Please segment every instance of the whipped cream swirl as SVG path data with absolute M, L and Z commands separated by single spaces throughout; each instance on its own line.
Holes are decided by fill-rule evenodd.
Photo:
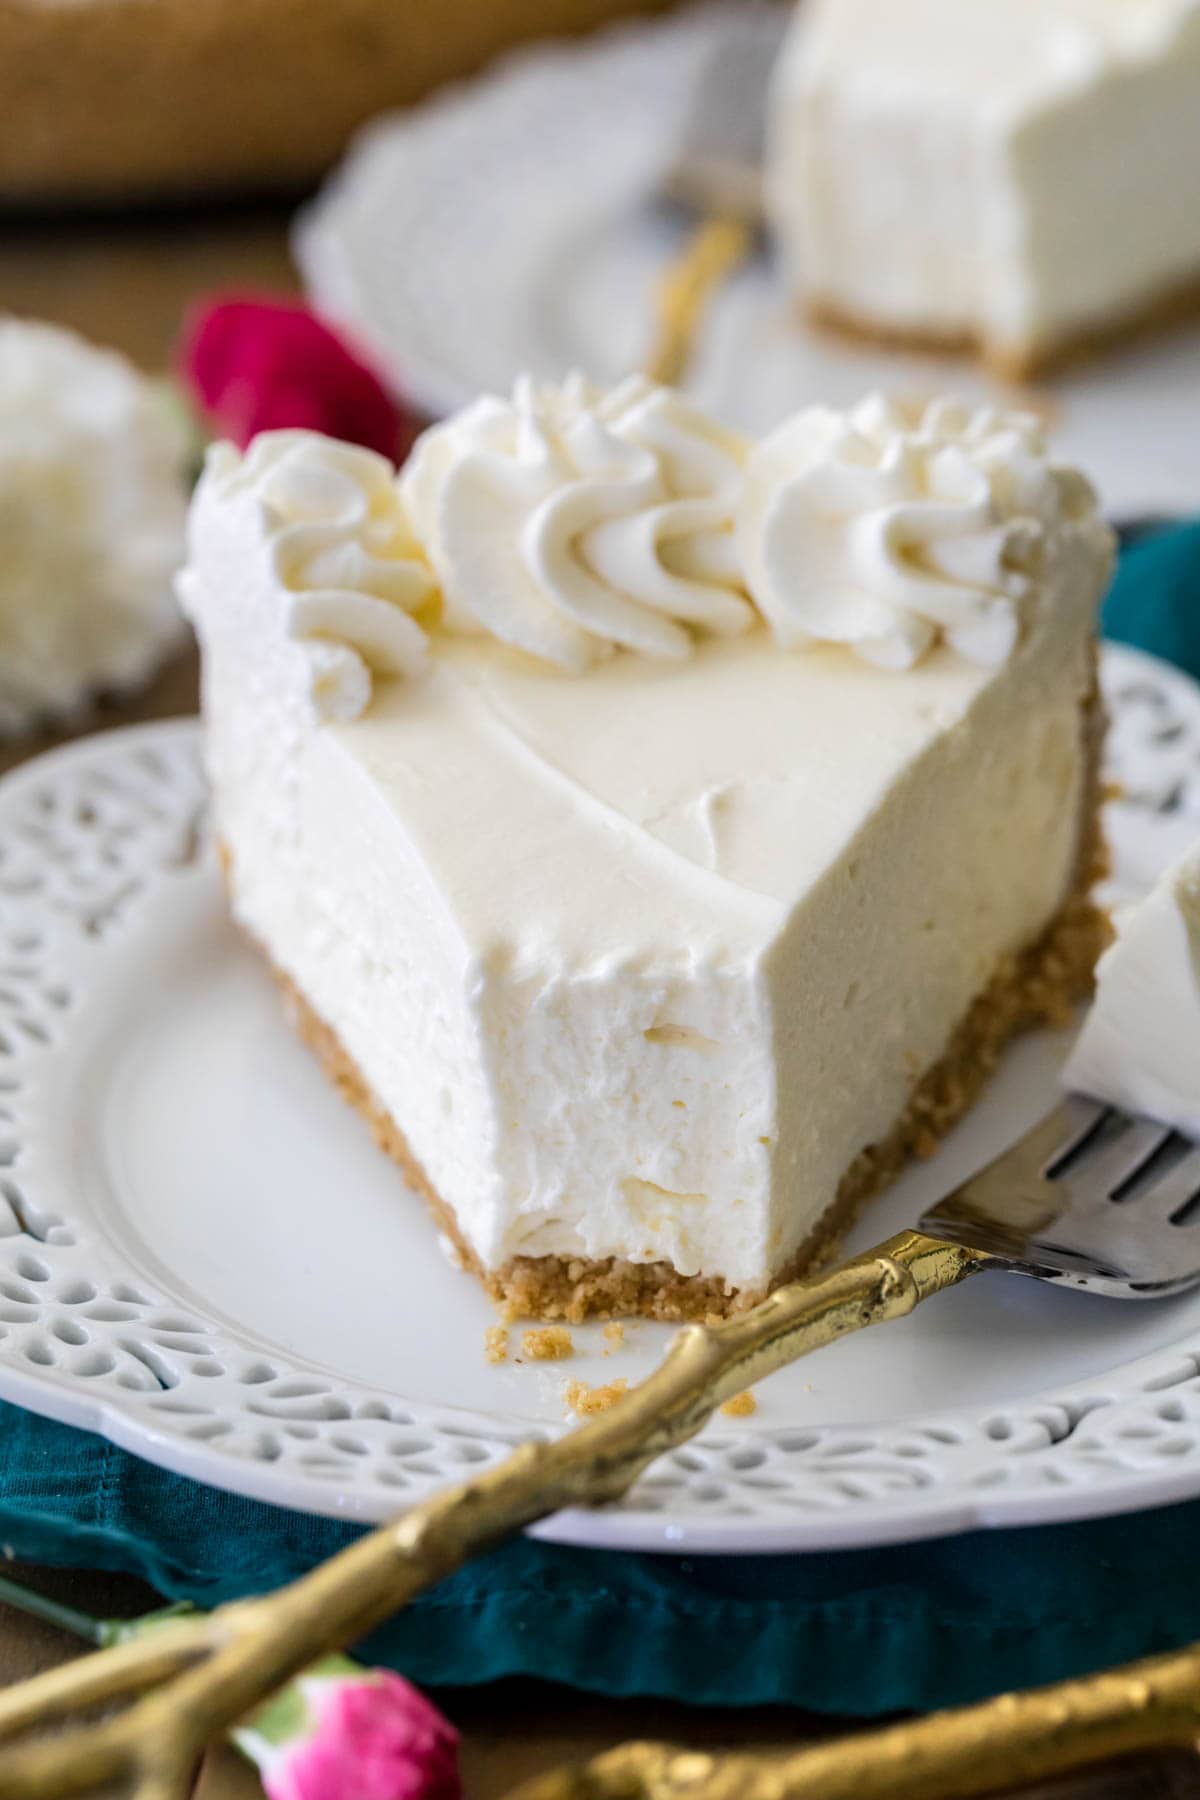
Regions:
M 307 648 L 313 704 L 322 719 L 346 720 L 359 716 L 370 702 L 373 674 L 415 676 L 426 666 L 427 640 L 423 628 L 410 616 L 431 598 L 435 584 L 410 527 L 391 463 L 378 453 L 303 431 L 277 431 L 256 436 L 242 458 L 227 444 L 216 445 L 209 455 L 209 476 L 227 491 L 250 489 L 265 509 L 273 574 L 286 597 L 285 632 Z
M 801 412 L 764 440 L 749 458 L 737 533 L 749 591 L 783 647 L 818 641 L 843 643 L 867 661 L 889 668 L 909 668 L 940 641 L 981 665 L 1000 665 L 1011 653 L 1021 629 L 1021 608 L 1047 527 L 1093 514 L 1096 499 L 1083 477 L 1048 462 L 1040 422 L 1032 416 L 938 400 L 918 410 L 872 396 L 847 414 L 816 406 Z
M 605 391 L 574 375 L 559 388 L 520 380 L 511 401 L 486 398 L 422 435 L 400 483 L 410 514 L 439 580 L 447 627 L 489 634 L 569 670 L 582 670 L 618 646 L 653 657 L 685 658 L 697 632 L 730 636 L 750 628 L 756 616 L 745 595 L 733 532 L 747 445 L 671 391 L 635 377 Z

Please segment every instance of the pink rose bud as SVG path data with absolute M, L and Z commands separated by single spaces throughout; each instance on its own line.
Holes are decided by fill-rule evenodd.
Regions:
M 363 1670 L 346 1659 L 337 1657 L 295 1683 L 255 1721 L 233 1734 L 238 1747 L 258 1765 L 268 1800 L 461 1800 L 457 1733 L 429 1700 L 407 1681 L 387 1670 Z
M 177 354 L 180 375 L 214 429 L 244 447 L 258 432 L 276 429 L 309 429 L 374 449 L 398 462 L 409 451 L 416 427 L 360 352 L 303 304 L 248 296 L 218 297 L 188 312 Z

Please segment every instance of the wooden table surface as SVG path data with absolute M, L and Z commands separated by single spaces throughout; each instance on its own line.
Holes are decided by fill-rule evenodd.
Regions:
M 181 314 L 195 296 L 221 288 L 294 290 L 297 280 L 287 252 L 287 212 L 279 208 L 244 208 L 195 214 L 60 220 L 0 219 L 0 309 L 62 322 L 102 343 L 119 347 L 152 372 L 167 367 Z M 802 1743 L 837 1729 L 837 1723 L 794 1711 L 723 1712 L 641 1700 L 610 1703 L 546 1684 L 514 1681 L 438 1696 L 463 1735 L 463 1768 L 469 1800 L 496 1800 L 517 1782 L 565 1761 L 579 1760 L 630 1737 L 666 1737 L 701 1747 L 773 1748 Z M 136 1582 L 90 1572 L 17 1569 L 15 1576 L 99 1615 L 134 1614 L 156 1604 L 156 1596 Z M 71 1639 L 0 1606 L 0 1686 L 78 1653 Z M 195 711 L 195 657 L 187 654 L 166 670 L 150 692 L 132 704 L 99 713 L 86 728 Z M 196 1800 L 248 1800 L 260 1791 L 255 1775 L 229 1751 L 211 1753 L 197 1778 Z M 1110 1773 L 1088 1787 L 1090 1795 L 1200 1795 L 1196 1766 L 1172 1763 L 1146 1787 Z M 0 771 L 58 739 L 0 748 Z

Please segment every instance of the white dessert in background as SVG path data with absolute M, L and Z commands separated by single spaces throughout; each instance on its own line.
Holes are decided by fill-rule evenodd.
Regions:
M 974 347 L 1002 373 L 1020 376 L 1182 303 L 1200 307 L 1200 7 L 1195 0 L 803 0 L 776 70 L 769 113 L 767 168 L 768 210 L 792 289 L 815 315 L 870 334 L 952 348 Z
M 1117 917 L 1118 937 L 1098 963 L 1096 998 L 1063 1076 L 1068 1086 L 1134 1112 L 1156 1118 L 1200 1141 L 1200 842 L 1162 877 L 1149 896 Z
M 1034 420 L 937 404 L 917 415 L 871 400 L 848 415 L 813 407 L 757 446 L 721 429 L 671 392 L 636 380 L 604 393 L 577 382 L 480 403 L 425 434 L 399 479 L 380 457 L 299 432 L 213 450 L 194 504 L 182 597 L 203 643 L 207 756 L 234 915 L 274 964 L 331 1071 L 421 1187 L 469 1265 L 514 1306 L 547 1314 L 619 1309 L 675 1316 L 741 1305 L 817 1255 L 864 1197 L 959 1115 L 1013 1029 L 1056 1013 L 1086 989 L 1104 928 L 1087 902 L 1095 813 L 1094 619 L 1113 545 L 1083 478 L 1052 466 Z
M 128 690 L 145 683 L 165 654 L 182 640 L 183 626 L 171 589 L 183 555 L 188 491 L 186 432 L 171 416 L 161 394 L 126 359 L 54 326 L 0 317 L 0 737 L 74 715 L 97 693 Z

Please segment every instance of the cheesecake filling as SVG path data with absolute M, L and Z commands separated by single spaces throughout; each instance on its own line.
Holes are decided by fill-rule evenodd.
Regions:
M 1112 553 L 1085 485 L 1051 467 L 1023 424 L 941 410 L 907 419 L 875 404 L 834 431 L 816 411 L 787 436 L 694 465 L 667 453 L 636 501 L 595 448 L 548 460 L 534 433 L 502 431 L 480 467 L 478 441 L 436 427 L 423 448 L 430 485 L 400 531 L 385 495 L 357 509 L 320 486 L 320 440 L 265 445 L 254 478 L 222 452 L 197 494 L 184 599 L 204 642 L 207 755 L 235 915 L 333 1037 L 485 1272 L 523 1258 L 666 1265 L 678 1276 L 760 1291 L 814 1233 L 856 1157 L 887 1135 L 995 972 L 1043 933 L 1076 887 L 1091 768 L 1092 619 Z M 686 632 L 655 654 L 615 643 L 608 613 L 552 611 L 574 579 L 542 556 L 548 502 L 570 486 L 581 536 L 616 518 L 643 574 L 659 565 L 717 590 L 718 610 L 690 619 L 652 579 L 617 595 Z M 303 510 L 309 529 L 336 510 L 357 557 L 322 539 L 317 579 L 370 582 L 362 558 L 394 544 L 397 620 L 423 636 L 419 669 L 362 624 L 359 587 L 324 588 L 323 632 L 308 626 L 302 565 L 278 552 Z M 472 493 L 499 491 L 515 508 L 520 608 L 495 603 L 496 540 L 480 546 L 489 579 L 473 600 L 452 469 L 470 457 Z M 356 713 L 325 706 L 313 671 L 337 648 L 352 650 L 368 686 Z M 848 552 L 822 565 L 823 605 L 785 550 L 795 531 Z M 553 639 L 586 657 L 532 655 L 527 632 L 553 618 Z M 614 579 L 603 548 L 567 547 L 594 582 Z M 702 506 L 649 526 L 638 516 L 684 499 Z M 864 582 L 877 602 L 870 633 L 858 631 Z M 441 615 L 453 545 L 454 619 Z

